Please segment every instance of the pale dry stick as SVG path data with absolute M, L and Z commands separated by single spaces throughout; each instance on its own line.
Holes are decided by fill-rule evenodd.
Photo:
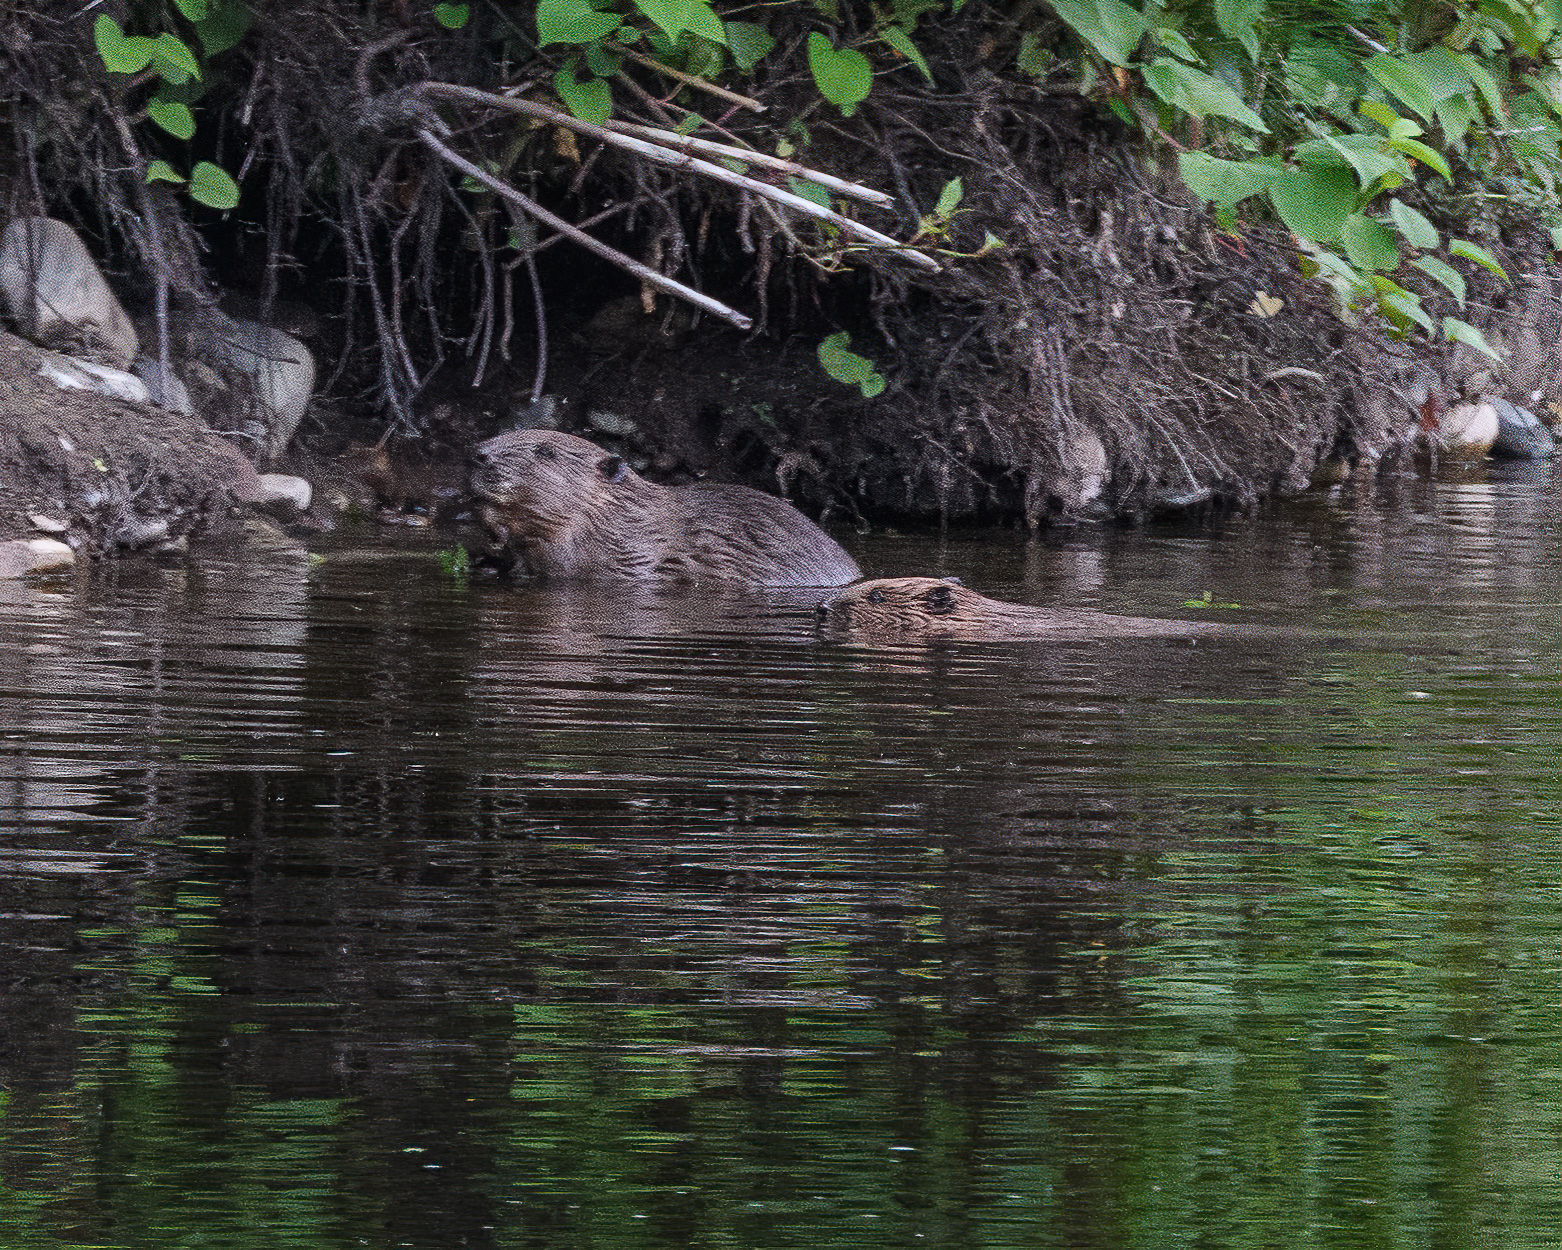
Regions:
M 439 98 L 484 105 L 551 123 L 624 149 L 673 168 L 682 169 L 755 194 L 836 227 L 842 233 L 890 251 L 931 272 L 943 272 L 940 262 L 900 241 L 795 194 L 666 147 L 600 127 L 535 102 L 501 96 L 454 84 L 426 82 L 417 88 L 421 93 Z
M 767 106 L 755 100 L 680 71 L 616 44 L 608 44 L 611 49 L 628 59 L 657 73 L 756 113 L 762 113 L 768 110 Z
M 892 206 L 896 203 L 893 197 L 878 190 L 857 184 L 808 168 L 790 160 L 765 153 L 632 123 L 610 121 L 605 128 L 616 133 L 632 134 L 676 150 L 731 159 L 804 178 L 844 195 L 883 206 Z
M 420 127 L 415 132 L 420 141 L 440 158 L 516 205 L 530 216 L 578 243 L 651 286 L 688 301 L 743 330 L 749 329 L 753 323 L 750 318 L 698 291 L 661 274 L 595 238 L 553 214 L 520 192 L 454 152 L 426 128 Z

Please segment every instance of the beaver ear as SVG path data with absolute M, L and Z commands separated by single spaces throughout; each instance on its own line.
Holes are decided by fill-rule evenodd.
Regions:
M 950 585 L 963 587 L 964 583 L 962 578 L 958 576 L 945 576 L 942 580 Z
M 611 482 L 619 482 L 626 476 L 629 470 L 623 459 L 617 456 L 608 456 L 601 460 L 597 466 L 600 473 L 605 479 Z
M 882 588 L 874 587 L 868 593 L 866 597 L 869 601 L 875 604 L 882 604 L 888 598 Z
M 951 588 L 947 585 L 939 585 L 928 590 L 925 596 L 925 601 L 928 611 L 934 615 L 945 615 L 952 614 L 956 609 L 955 601 Z

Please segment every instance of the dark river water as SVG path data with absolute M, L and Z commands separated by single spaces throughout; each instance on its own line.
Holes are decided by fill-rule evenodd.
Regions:
M 1558 469 L 1539 467 L 1292 502 L 1223 525 L 854 539 L 871 573 L 949 572 L 1000 598 L 1255 626 L 1207 637 L 881 647 L 816 640 L 809 594 L 625 596 L 465 578 L 440 561 L 452 537 L 399 538 L 372 530 L 88 569 L 54 581 L 0 584 L 0 1248 L 103 1247 L 972 1248 L 1543 1247 L 1562 1244 L 1562 517 Z

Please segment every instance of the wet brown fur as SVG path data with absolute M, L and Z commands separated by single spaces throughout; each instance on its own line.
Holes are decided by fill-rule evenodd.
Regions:
M 852 558 L 820 528 L 783 500 L 743 486 L 708 484 L 662 486 L 643 479 L 616 456 L 579 437 L 554 431 L 525 429 L 508 432 L 479 445 L 474 452 L 469 486 L 480 502 L 483 522 L 502 546 L 518 554 L 530 573 L 542 576 L 744 582 L 777 586 L 839 586 L 861 576 Z
M 981 642 L 1046 638 L 1187 636 L 1219 631 L 1224 627 L 1212 623 L 1129 617 L 1084 610 L 1063 610 L 1009 603 L 988 598 L 951 580 L 921 577 L 868 580 L 848 587 L 821 602 L 815 612 L 822 631 L 843 637 L 910 641 L 922 639 L 951 639 Z

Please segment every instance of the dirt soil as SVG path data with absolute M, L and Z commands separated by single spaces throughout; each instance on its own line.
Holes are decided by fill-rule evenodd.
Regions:
M 67 525 L 69 540 L 85 553 L 169 549 L 225 520 L 253 496 L 257 476 L 249 461 L 202 422 L 152 408 L 144 408 L 83 390 L 64 390 L 39 375 L 41 349 L 0 330 L 0 540 L 37 535 L 36 515 Z

